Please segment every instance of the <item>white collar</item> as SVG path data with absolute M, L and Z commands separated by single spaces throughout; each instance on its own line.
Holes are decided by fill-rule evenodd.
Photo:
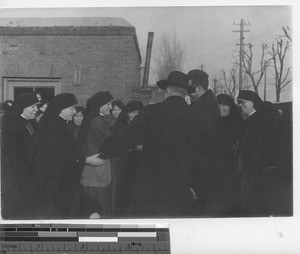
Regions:
M 60 117 L 66 121 L 68 123 L 69 122 L 65 117 L 60 114 L 59 113 L 59 117 Z
M 255 113 L 257 111 L 255 110 L 249 114 L 248 117 L 249 117 Z
M 30 120 L 22 114 L 21 113 L 21 117 L 22 117 L 27 120 Z

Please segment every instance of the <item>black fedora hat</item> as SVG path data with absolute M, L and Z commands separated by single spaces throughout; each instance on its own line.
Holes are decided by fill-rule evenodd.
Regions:
M 166 87 L 171 86 L 180 87 L 186 89 L 189 94 L 190 94 L 195 92 L 195 88 L 189 85 L 189 79 L 187 75 L 179 71 L 174 71 L 169 74 L 167 79 L 165 80 L 161 80 L 157 82 L 157 86 L 162 89 L 164 90 Z

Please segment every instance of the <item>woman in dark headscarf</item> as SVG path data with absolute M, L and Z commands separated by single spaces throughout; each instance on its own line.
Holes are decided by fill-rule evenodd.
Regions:
M 73 117 L 72 121 L 67 124 L 69 125 L 67 125 L 69 129 L 72 133 L 75 139 L 77 139 L 78 134 L 82 123 L 85 115 L 85 108 L 81 106 L 76 106 L 78 107 L 75 107 L 76 112 Z
M 115 119 L 119 119 L 118 118 L 120 114 L 124 108 L 125 107 L 123 103 L 121 101 L 117 100 L 116 100 L 112 102 L 112 107 L 111 114 Z
M 23 93 L 17 98 L 15 102 L 3 117 L 2 142 L 2 167 L 1 165 L 2 173 L 1 177 L 2 181 L 2 215 L 4 218 L 15 219 L 29 219 L 33 208 L 34 209 L 36 189 L 35 188 L 35 177 L 28 169 L 29 153 L 32 143 L 33 128 L 30 121 L 36 118 L 38 99 L 34 93 Z
M 234 156 L 238 137 L 242 124 L 242 118 L 232 97 L 226 94 L 221 94 L 217 96 L 217 101 L 221 117 L 221 118 L 218 124 L 217 141 L 218 143 L 214 163 L 214 179 L 212 179 L 212 184 L 214 189 L 213 193 L 215 193 L 215 211 L 217 216 L 231 216 L 238 201 L 238 177 L 237 173 L 234 169 Z
M 106 119 L 107 124 L 109 124 L 111 130 L 114 130 L 114 128 L 118 119 L 125 107 L 123 103 L 119 100 L 115 100 L 111 102 L 112 108 L 110 111 L 110 115 L 105 117 Z
M 136 182 L 134 181 L 140 161 L 140 154 L 142 149 L 142 145 L 140 144 L 133 149 L 129 151 L 121 157 L 121 162 L 117 170 L 116 193 L 116 202 L 115 215 L 119 217 L 124 217 L 128 216 L 128 209 L 132 198 L 133 192 L 133 186 Z M 133 100 L 128 102 L 118 118 L 117 123 L 115 129 L 122 128 L 126 128 L 134 118 L 134 117 L 138 115 L 143 108 L 143 104 L 139 101 Z
M 118 117 L 115 127 L 115 131 L 116 130 L 119 128 L 121 128 L 127 126 L 129 122 L 131 122 L 136 115 L 143 109 L 143 105 L 142 102 L 136 100 L 132 100 L 128 102 L 122 110 Z
M 75 113 L 75 105 L 77 101 L 74 95 L 69 93 L 62 93 L 54 97 L 46 110 L 38 126 L 34 139 L 33 148 L 31 158 L 31 164 L 32 170 L 38 175 L 38 182 L 41 188 L 39 195 L 40 205 L 36 216 L 40 218 L 70 218 L 70 209 L 85 161 L 89 162 L 77 148 L 74 137 L 67 127 L 67 123 L 72 120 L 72 118 Z
M 98 167 L 92 167 L 88 165 L 85 166 L 81 176 L 80 187 L 80 194 L 81 200 L 80 204 L 81 214 L 84 218 L 89 218 L 92 214 L 96 213 L 103 217 L 108 217 L 112 215 L 112 200 L 110 187 L 111 179 L 111 167 L 110 160 L 106 160 L 104 164 Z M 112 95 L 108 92 L 100 91 L 94 95 L 87 101 L 86 110 L 86 114 L 81 127 L 78 138 L 78 143 L 81 148 L 85 156 L 90 156 L 99 152 L 105 139 L 111 135 L 111 129 L 105 118 L 110 115 L 111 106 L 111 102 L 113 99 Z

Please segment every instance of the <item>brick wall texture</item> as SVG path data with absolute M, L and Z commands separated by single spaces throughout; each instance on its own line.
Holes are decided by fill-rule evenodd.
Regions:
M 11 35 L 0 35 L 0 77 L 61 78 L 61 92 L 70 92 L 76 95 L 80 104 L 85 105 L 87 99 L 96 92 L 102 90 L 109 90 L 115 98 L 122 99 L 125 103 L 132 98 L 132 87 L 137 85 L 139 81 L 139 72 L 140 60 L 135 38 L 133 35 L 106 35 L 102 33 L 101 35 Z M 0 80 L 2 87 L 3 85 L 3 79 Z

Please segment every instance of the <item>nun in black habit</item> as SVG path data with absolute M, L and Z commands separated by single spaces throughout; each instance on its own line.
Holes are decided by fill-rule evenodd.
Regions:
M 82 173 L 80 183 L 80 199 L 81 207 L 80 212 L 83 217 L 89 218 L 92 213 L 97 213 L 102 217 L 108 217 L 112 215 L 112 203 L 111 184 L 112 180 L 111 163 L 108 159 L 104 164 L 97 167 L 92 167 L 88 165 L 85 166 Z M 86 110 L 86 116 L 82 124 L 78 137 L 78 143 L 81 148 L 85 156 L 90 156 L 99 153 L 104 140 L 112 134 L 111 126 L 108 117 L 110 115 L 112 96 L 108 91 L 100 91 L 95 94 L 87 101 Z
M 77 101 L 74 95 L 69 93 L 63 93 L 54 97 L 45 112 L 38 127 L 34 140 L 31 162 L 32 170 L 38 175 L 38 182 L 41 187 L 39 194 L 40 205 L 36 216 L 39 218 L 70 218 L 71 211 L 71 205 L 85 162 L 88 163 L 90 158 L 85 159 L 83 155 L 76 146 L 74 137 L 67 127 L 67 123 L 72 120 L 73 115 L 76 113 L 75 108 Z
M 38 99 L 35 93 L 22 93 L 17 99 L 10 109 L 8 110 L 3 119 L 2 140 L 1 139 L 2 149 L 1 167 L 2 205 L 2 217 L 8 219 L 29 219 L 35 206 L 35 196 L 37 192 L 37 188 L 34 174 L 28 170 L 28 165 L 29 153 L 32 142 L 33 129 L 30 120 L 36 118 Z

